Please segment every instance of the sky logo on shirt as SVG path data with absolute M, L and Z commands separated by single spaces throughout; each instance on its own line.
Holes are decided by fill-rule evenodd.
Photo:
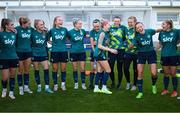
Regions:
M 38 44 L 44 44 L 45 41 L 40 39 L 37 39 L 36 42 Z
M 83 36 L 76 36 L 75 39 L 76 41 L 84 39 L 83 38 Z
M 15 40 L 12 40 L 8 39 L 4 41 L 6 43 L 4 44 L 14 45 Z
M 64 39 L 64 35 L 55 35 L 55 39 L 58 39 L 63 40 Z
M 145 40 L 147 41 L 143 41 L 142 44 L 143 46 L 148 45 L 150 45 L 151 41 Z
M 172 42 L 173 38 L 174 37 L 165 37 L 164 39 L 163 37 L 163 42 Z
M 26 38 L 29 39 L 30 38 L 30 34 L 24 33 L 22 34 L 22 38 Z

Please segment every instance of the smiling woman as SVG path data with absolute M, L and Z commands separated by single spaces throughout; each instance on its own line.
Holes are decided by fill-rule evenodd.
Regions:
M 3 89 L 1 97 L 4 98 L 6 97 L 7 93 L 7 87 L 8 81 L 9 79 L 9 83 L 10 89 L 9 96 L 11 99 L 15 99 L 14 92 L 15 81 L 16 69 L 18 66 L 18 57 L 16 53 L 15 40 L 16 42 L 16 35 L 14 31 L 14 25 L 12 21 L 13 20 L 7 19 L 2 19 L 1 23 L 2 31 L 1 33 L 0 31 L 0 68 L 2 76 L 2 83 Z

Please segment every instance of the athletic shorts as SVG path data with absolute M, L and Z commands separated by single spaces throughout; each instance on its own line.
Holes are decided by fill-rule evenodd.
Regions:
M 48 60 L 48 56 L 33 56 L 32 59 L 33 62 L 40 62 Z
M 0 70 L 5 69 L 13 68 L 17 68 L 19 65 L 19 60 L 17 59 L 1 59 L 0 62 Z
M 146 60 L 148 63 L 149 64 L 156 64 L 157 62 L 157 56 L 155 51 L 151 51 L 147 52 L 138 52 L 138 55 L 137 64 L 146 64 Z
M 70 53 L 70 61 L 74 62 L 79 61 L 86 61 L 86 53 L 84 52 L 80 53 Z
M 51 52 L 51 62 L 54 63 L 62 62 L 65 63 L 69 61 L 68 56 L 68 52 Z
M 30 52 L 17 52 L 17 56 L 19 57 L 19 61 L 22 61 L 32 57 L 32 53 Z
M 178 66 L 178 57 L 176 56 L 169 56 L 167 57 L 161 57 L 161 65 L 164 66 Z

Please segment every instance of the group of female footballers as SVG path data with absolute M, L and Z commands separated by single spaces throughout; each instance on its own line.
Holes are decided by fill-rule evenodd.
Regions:
M 161 62 L 164 73 L 164 88 L 161 95 L 166 95 L 168 92 L 169 77 L 172 77 L 173 91 L 170 97 L 177 97 L 177 92 L 178 80 L 176 76 L 176 66 L 178 66 L 178 57 L 177 46 L 180 36 L 180 32 L 173 28 L 173 24 L 171 20 L 167 20 L 162 23 L 162 28 L 157 30 L 151 29 L 145 29 L 143 23 L 137 21 L 136 17 L 132 16 L 128 18 L 128 27 L 121 25 L 121 20 L 118 16 L 113 19 L 114 24 L 111 27 L 108 20 L 101 20 L 95 19 L 93 22 L 93 27 L 88 36 L 83 28 L 82 30 L 82 21 L 77 18 L 73 20 L 73 24 L 74 28 L 69 31 L 63 25 L 63 20 L 61 16 L 54 17 L 53 27 L 48 31 L 43 20 L 34 20 L 34 28 L 31 27 L 30 20 L 26 17 L 23 16 L 19 18 L 19 26 L 15 27 L 11 20 L 5 18 L 1 20 L 0 43 L 0 66 L 2 78 L 2 93 L 1 97 L 5 98 L 7 94 L 7 85 L 9 81 L 9 97 L 15 100 L 14 91 L 16 72 L 16 68 L 18 68 L 17 76 L 17 80 L 19 88 L 19 94 L 24 96 L 24 93 L 33 93 L 29 87 L 30 65 L 33 64 L 35 80 L 37 84 L 37 93 L 42 91 L 40 76 L 40 64 L 44 70 L 45 92 L 52 93 L 58 91 L 58 73 L 59 65 L 60 63 L 61 75 L 61 89 L 66 91 L 66 68 L 68 60 L 72 62 L 74 83 L 74 89 L 78 89 L 78 63 L 80 66 L 80 74 L 82 85 L 82 89 L 86 89 L 85 78 L 86 73 L 85 68 L 86 55 L 83 38 L 90 37 L 91 47 L 92 47 L 91 54 L 91 68 L 89 88 L 93 89 L 93 92 L 98 93 L 113 94 L 107 87 L 107 82 L 109 75 L 112 81 L 111 88 L 115 87 L 115 77 L 114 68 L 116 60 L 117 64 L 118 81 L 117 88 L 121 88 L 121 84 L 123 73 L 123 71 L 127 82 L 126 89 L 136 90 L 138 86 L 139 92 L 136 98 L 143 98 L 143 85 L 144 67 L 147 61 L 150 66 L 150 70 L 152 79 L 152 93 L 157 94 L 156 82 L 158 78 L 157 73 L 157 58 L 155 49 L 153 46 L 153 35 L 159 32 L 159 43 L 157 48 L 161 50 Z M 54 84 L 53 91 L 49 85 L 49 57 L 47 43 L 52 44 L 52 49 L 50 53 L 50 60 L 52 64 L 52 76 Z M 130 83 L 130 75 L 129 68 L 133 61 L 134 80 L 132 86 Z M 70 50 L 67 49 L 66 42 L 68 39 L 71 44 Z M 68 51 L 70 52 L 70 59 L 68 56 Z

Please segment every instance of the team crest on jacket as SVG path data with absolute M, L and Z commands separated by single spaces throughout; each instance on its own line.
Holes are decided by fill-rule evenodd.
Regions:
M 171 36 L 175 35 L 173 34 L 175 33 L 170 33 Z
M 26 31 L 29 33 L 31 33 L 31 30 Z

